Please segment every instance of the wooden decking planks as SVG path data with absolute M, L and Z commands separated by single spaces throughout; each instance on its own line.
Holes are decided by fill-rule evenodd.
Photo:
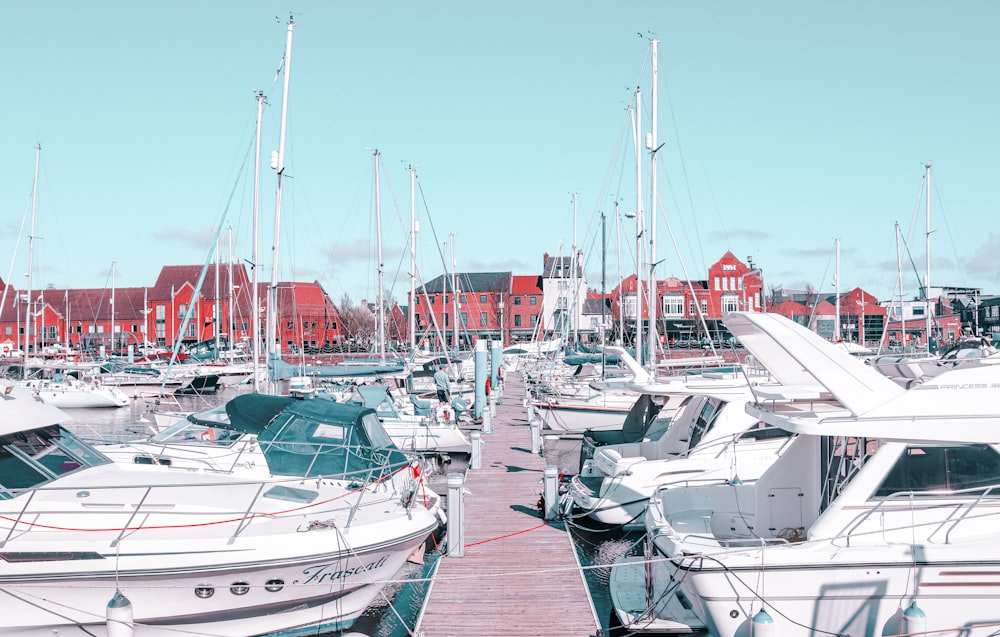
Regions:
M 519 374 L 511 374 L 507 379 L 501 404 L 493 421 L 494 434 L 483 434 L 481 469 L 467 471 L 465 485 L 471 494 L 465 494 L 465 555 L 461 557 L 441 557 L 417 630 L 423 637 L 588 637 L 599 631 L 587 588 L 579 568 L 571 537 L 560 522 L 544 523 L 539 508 L 545 459 L 531 452 L 531 434 L 521 400 L 525 391 Z

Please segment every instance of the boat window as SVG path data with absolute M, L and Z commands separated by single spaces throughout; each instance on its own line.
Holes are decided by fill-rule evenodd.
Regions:
M 365 413 L 361 419 L 361 423 L 372 445 L 376 449 L 386 449 L 395 448 L 395 445 L 382 425 L 377 415 L 370 413 Z
M 739 440 L 763 440 L 787 437 L 792 437 L 792 433 L 779 427 L 768 425 L 764 423 L 758 423 L 758 424 L 744 432 L 739 436 Z
M 82 468 L 106 463 L 111 461 L 58 425 L 46 428 L 14 433 L 0 438 L 0 476 L 4 476 L 0 488 L 0 498 L 9 498 L 17 495 L 11 491 L 33 488 L 60 476 Z
M 212 427 L 183 420 L 152 436 L 151 441 L 158 443 L 171 444 L 209 444 L 224 447 L 232 446 L 236 441 L 242 437 L 242 432 L 220 427 Z
M 990 445 L 934 446 L 908 446 L 875 493 L 875 497 L 885 497 L 901 493 L 931 494 L 950 493 L 969 490 L 970 497 L 978 496 L 985 488 L 1000 485 L 1000 455 Z M 995 494 L 1000 495 L 1000 489 Z
M 710 430 L 719 411 L 722 401 L 714 398 L 709 398 L 704 403 L 690 429 L 689 443 L 688 448 L 693 449 L 699 444 L 704 434 Z

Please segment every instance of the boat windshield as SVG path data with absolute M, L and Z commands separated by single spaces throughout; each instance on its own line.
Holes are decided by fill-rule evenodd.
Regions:
M 85 468 L 111 462 L 109 459 L 59 425 L 53 425 L 39 429 L 17 432 L 0 437 L 0 499 L 8 499 L 16 496 L 19 492 L 37 487 L 66 474 Z
M 216 446 L 231 446 L 245 433 L 231 428 L 229 418 L 224 405 L 208 411 L 199 413 L 192 417 L 182 419 L 152 436 L 150 440 L 155 443 L 172 444 L 210 444 Z
M 1000 496 L 1000 455 L 992 446 L 981 444 L 976 445 L 946 446 L 920 445 L 908 446 L 901 454 L 883 482 L 875 492 L 874 497 L 883 498 L 901 494 L 912 494 L 924 497 L 952 496 L 958 491 L 969 497 L 979 497 L 986 491 L 991 491 L 991 495 Z

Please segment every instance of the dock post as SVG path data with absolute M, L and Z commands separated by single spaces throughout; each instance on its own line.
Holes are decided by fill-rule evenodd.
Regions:
M 559 509 L 558 478 L 558 469 L 556 466 L 548 465 L 544 468 L 544 491 L 543 489 L 545 507 L 544 516 L 544 520 L 553 520 L 557 518 Z
M 488 376 L 486 341 L 481 339 L 476 342 L 473 356 L 474 360 L 474 368 L 475 372 L 474 383 L 473 418 L 478 419 L 482 417 L 487 402 L 486 387 L 486 380 Z
M 494 432 L 491 409 L 488 407 L 482 411 L 482 432 L 486 434 L 493 434 Z
M 541 423 L 536 417 L 530 420 L 529 424 L 531 436 L 531 454 L 541 454 L 542 449 L 541 440 Z
M 472 444 L 471 460 L 470 469 L 477 470 L 481 469 L 481 447 L 482 445 L 480 432 L 471 432 L 470 436 Z
M 463 504 L 464 490 L 464 475 L 459 472 L 450 472 L 447 477 L 447 486 L 448 490 L 447 501 L 447 557 L 464 557 L 464 508 Z

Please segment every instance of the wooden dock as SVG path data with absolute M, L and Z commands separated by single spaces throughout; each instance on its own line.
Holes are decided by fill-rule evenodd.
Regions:
M 468 469 L 464 484 L 471 493 L 464 495 L 465 523 L 465 552 L 463 557 L 441 556 L 416 631 L 424 637 L 587 637 L 599 634 L 600 628 L 569 532 L 560 521 L 544 522 L 539 505 L 545 461 L 540 455 L 531 453 L 531 434 L 523 404 L 524 388 L 520 374 L 511 373 L 506 380 L 503 395 L 492 422 L 494 433 L 482 435 L 481 469 Z

